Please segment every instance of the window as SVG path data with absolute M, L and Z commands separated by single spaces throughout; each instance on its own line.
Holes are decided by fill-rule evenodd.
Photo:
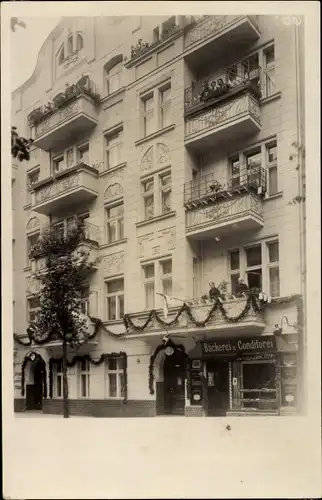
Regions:
M 270 195 L 278 192 L 277 142 L 275 138 L 266 141 L 251 149 L 242 151 L 228 158 L 228 164 L 231 177 L 230 186 L 234 188 L 247 185 L 256 189 L 261 188 L 261 193 L 265 194 L 266 189 Z
M 39 181 L 40 171 L 39 169 L 28 173 L 27 176 L 27 185 L 29 189 L 31 189 L 33 185 L 38 183 Z
M 236 158 L 232 158 L 230 162 L 231 164 L 231 184 L 232 188 L 239 187 L 240 185 L 240 162 L 239 157 L 234 157 Z
M 35 234 L 28 235 L 27 238 L 27 266 L 30 266 L 31 264 L 30 252 L 34 246 L 38 243 L 40 235 L 39 233 L 33 233 Z
M 164 22 L 162 24 L 162 34 L 165 35 L 169 33 L 176 25 L 176 20 L 175 16 L 172 16 Z
M 63 45 L 59 53 L 58 59 L 58 63 L 60 66 L 63 62 L 65 58 L 64 46 Z
M 69 55 L 73 53 L 73 36 L 72 34 L 68 36 L 67 43 L 67 49 L 68 55 Z
M 62 398 L 63 396 L 63 369 L 62 362 L 61 360 L 57 360 L 54 364 L 54 396 L 57 398 Z
M 40 302 L 39 297 L 35 297 L 27 299 L 27 320 L 29 324 L 37 321 L 37 317 L 39 313 L 40 309 Z
M 154 132 L 153 128 L 154 106 L 154 101 L 153 94 L 149 94 L 149 95 L 143 98 L 142 97 L 143 107 L 143 133 L 144 137 L 149 135 Z
M 107 92 L 109 96 L 111 94 L 122 88 L 123 84 L 123 78 L 122 80 L 123 72 L 123 63 L 122 61 L 117 64 L 114 65 L 110 70 L 106 72 L 107 76 Z
M 246 274 L 249 288 L 257 288 L 262 290 L 262 252 L 261 245 L 257 245 L 252 247 L 245 249 L 246 259 Z
M 153 179 L 146 180 L 142 183 L 143 187 L 144 211 L 144 220 L 149 219 L 154 217 L 154 179 L 152 178 Z
M 171 296 L 172 294 L 172 262 L 173 261 L 170 260 L 166 261 L 160 261 L 161 273 L 162 293 Z
M 201 262 L 199 258 L 194 257 L 193 260 L 193 298 L 199 298 L 201 294 L 200 292 L 201 276 Z
M 76 42 L 76 50 L 79 51 L 83 49 L 84 45 L 84 43 L 82 35 L 78 34 L 77 33 Z
M 88 360 L 81 360 L 78 365 L 79 371 L 79 397 L 84 398 L 88 398 L 90 395 L 90 364 Z
M 275 79 L 275 55 L 274 44 L 263 51 L 264 67 L 264 83 L 263 81 L 264 89 L 264 96 L 267 97 L 275 93 L 276 88 Z
M 111 243 L 120 240 L 124 239 L 124 208 L 123 203 L 106 209 L 106 235 L 107 243 Z
M 67 168 L 71 168 L 74 164 L 74 150 L 75 149 L 71 148 L 66 151 L 66 164 Z
M 167 173 L 160 175 L 160 180 L 161 200 L 162 214 L 170 213 L 171 209 L 171 174 L 172 173 L 168 172 Z
M 245 361 L 241 363 L 242 372 L 241 381 L 241 388 L 239 389 L 242 408 L 271 409 L 275 409 L 277 405 L 276 374 L 276 369 L 274 361 Z
M 106 307 L 107 321 L 119 320 L 123 318 L 124 312 L 124 278 L 106 282 Z
M 124 357 L 111 357 L 106 360 L 106 396 L 112 398 L 119 398 L 124 397 Z
M 122 144 L 123 132 L 119 131 L 112 135 L 106 136 L 106 169 L 110 169 L 122 163 L 121 159 L 122 151 Z
M 234 250 L 236 251 L 231 251 L 229 255 L 230 265 L 230 276 L 231 292 L 234 296 L 236 293 L 236 288 L 238 281 L 239 276 L 240 278 L 240 254 L 239 250 Z
M 168 86 L 166 88 L 162 89 L 161 88 L 159 92 L 160 96 L 160 119 L 159 128 L 164 128 L 170 125 L 171 123 L 171 88 L 172 87 Z
M 266 145 L 267 173 L 268 171 L 268 191 L 270 195 L 274 194 L 278 192 L 277 166 L 277 145 L 275 141 L 273 143 Z
M 84 286 L 81 291 L 80 296 L 80 312 L 85 315 L 90 315 L 90 298 L 89 300 L 90 294 L 90 287 L 88 286 Z
M 268 262 L 269 284 L 269 295 L 272 297 L 280 297 L 280 289 L 279 266 L 279 244 L 276 240 L 276 242 L 271 242 L 267 243 L 268 255 Z
M 84 145 L 77 147 L 77 164 L 82 163 L 89 165 L 89 146 L 88 144 L 84 144 Z
M 53 159 L 53 173 L 54 175 L 61 172 L 66 168 L 64 159 L 64 155 L 60 155 L 54 158 Z
M 145 308 L 148 309 L 153 309 L 155 305 L 155 267 L 154 263 L 143 266 L 144 278 L 145 303 Z

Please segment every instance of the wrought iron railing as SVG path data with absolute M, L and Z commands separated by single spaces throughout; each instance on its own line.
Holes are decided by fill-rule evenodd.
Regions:
M 223 125 L 223 124 L 248 112 L 260 124 L 260 111 L 259 104 L 251 94 L 245 94 L 240 97 L 228 103 L 218 105 L 218 107 L 207 110 L 187 118 L 185 125 L 185 134 L 187 138 L 204 130 L 214 127 Z
M 253 92 L 259 96 L 260 92 L 259 80 L 260 78 L 260 66 L 255 67 L 251 60 L 246 60 L 236 64 L 232 65 L 201 80 L 193 84 L 188 88 L 185 89 L 185 112 L 188 112 L 197 106 L 204 105 L 220 97 L 225 96 L 229 97 L 232 93 L 237 91 L 246 87 L 250 88 Z
M 262 201 L 259 197 L 255 196 L 250 193 L 246 193 L 235 197 L 233 199 L 223 200 L 213 205 L 209 205 L 203 208 L 199 208 L 186 212 L 186 229 L 191 231 L 199 226 L 207 226 L 210 224 L 216 224 L 218 223 L 223 224 L 225 221 L 230 222 L 244 214 L 252 212 L 258 217 L 262 217 Z
M 190 48 L 190 46 L 207 38 L 212 35 L 218 33 L 236 21 L 246 16 L 228 15 L 224 15 L 220 16 L 206 16 L 201 19 L 194 24 L 187 32 L 185 36 L 184 45 L 185 48 Z M 247 16 L 249 18 L 256 29 L 257 29 L 255 18 L 255 16 Z
M 227 183 L 219 183 L 214 172 L 204 175 L 197 181 L 188 181 L 184 187 L 184 203 L 187 204 L 196 201 L 201 201 L 210 197 L 217 197 L 226 193 L 229 195 L 241 189 L 249 189 L 258 192 L 258 189 L 261 188 L 261 194 L 265 195 L 267 188 L 267 173 L 265 169 L 260 166 L 254 166 L 247 168 L 246 164 L 241 164 L 239 169 L 231 176 Z

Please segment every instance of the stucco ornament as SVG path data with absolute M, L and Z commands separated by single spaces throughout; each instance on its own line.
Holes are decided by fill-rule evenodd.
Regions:
M 104 199 L 106 200 L 110 198 L 113 198 L 118 196 L 122 196 L 124 192 L 123 186 L 119 183 L 117 183 L 115 182 L 107 187 L 104 193 Z

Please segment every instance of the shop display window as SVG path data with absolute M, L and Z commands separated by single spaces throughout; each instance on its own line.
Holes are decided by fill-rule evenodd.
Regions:
M 237 396 L 238 406 L 243 409 L 256 410 L 274 410 L 278 408 L 278 402 L 277 398 L 278 392 L 276 386 L 276 366 L 274 360 L 257 361 L 242 361 L 240 364 L 240 372 L 239 383 L 237 389 Z

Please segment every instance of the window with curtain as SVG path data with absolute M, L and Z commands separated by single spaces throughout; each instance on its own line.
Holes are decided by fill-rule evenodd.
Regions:
M 106 360 L 105 364 L 106 372 L 106 385 L 105 383 L 106 391 L 106 397 L 113 398 L 119 398 L 124 397 L 124 358 L 120 357 L 111 357 Z

